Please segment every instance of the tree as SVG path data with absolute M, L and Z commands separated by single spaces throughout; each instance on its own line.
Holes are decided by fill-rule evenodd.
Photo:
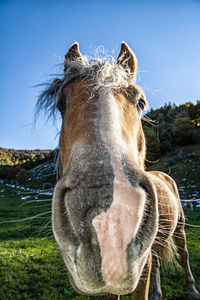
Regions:
M 160 156 L 160 143 L 158 138 L 157 133 L 154 129 L 150 128 L 146 128 L 145 133 L 146 138 L 147 142 L 147 160 L 153 161 L 157 160 Z
M 185 114 L 181 113 L 176 118 L 174 122 L 174 127 L 177 143 L 177 144 L 182 146 L 184 145 L 188 145 L 192 143 L 193 143 L 192 136 L 193 129 L 193 125 L 189 117 Z
M 27 177 L 27 173 L 25 169 L 24 168 L 20 168 L 16 175 L 16 179 L 20 182 L 23 182 Z

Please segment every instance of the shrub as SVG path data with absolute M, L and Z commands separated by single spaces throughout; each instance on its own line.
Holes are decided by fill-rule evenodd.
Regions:
M 24 168 L 20 168 L 16 175 L 16 179 L 20 182 L 23 182 L 27 177 L 27 173 L 25 169 Z

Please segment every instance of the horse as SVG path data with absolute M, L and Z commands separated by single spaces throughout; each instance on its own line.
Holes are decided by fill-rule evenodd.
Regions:
M 182 264 L 185 269 L 188 294 L 190 298 L 198 298 L 199 294 L 195 287 L 195 281 L 191 272 L 184 228 L 185 218 L 175 181 L 169 176 L 161 172 L 151 171 L 146 171 L 145 166 L 146 144 L 141 121 L 143 109 L 147 109 L 148 105 L 144 92 L 136 83 L 137 61 L 135 54 L 125 42 L 121 42 L 121 49 L 116 61 L 110 57 L 105 57 L 90 59 L 82 55 L 77 42 L 68 49 L 64 59 L 64 71 L 62 76 L 53 80 L 38 98 L 38 110 L 43 109 L 47 112 L 59 111 L 62 119 L 62 123 L 59 141 L 59 155 L 61 170 L 61 175 L 54 189 L 52 205 L 52 222 L 53 232 L 68 271 L 70 281 L 73 287 L 78 293 L 86 295 L 107 295 L 107 299 L 116 299 L 122 295 L 133 293 L 134 300 L 148 299 L 150 277 L 152 277 L 152 291 L 151 300 L 162 299 L 162 294 L 160 279 L 160 261 L 166 261 L 173 262 L 179 252 Z

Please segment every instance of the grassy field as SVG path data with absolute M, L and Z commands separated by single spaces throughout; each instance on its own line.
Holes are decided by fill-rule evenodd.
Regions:
M 0 183 L 0 300 L 27 299 L 78 299 L 101 299 L 104 297 L 91 297 L 78 295 L 69 284 L 66 268 L 63 262 L 57 246 L 52 236 L 50 221 L 51 197 L 47 195 L 39 195 L 34 192 L 26 191 Z M 186 295 L 186 288 L 184 274 L 184 270 L 173 270 L 168 268 L 162 272 L 162 286 L 164 299 L 188 299 Z M 192 270 L 197 283 L 197 287 L 200 291 L 200 228 L 191 227 L 187 226 L 186 230 L 188 239 L 188 246 L 190 253 Z M 198 208 L 193 212 L 187 213 L 187 222 L 194 225 L 200 225 L 200 209 Z M 120 299 L 131 299 L 131 296 L 124 296 Z M 13 220 L 21 220 L 16 222 Z

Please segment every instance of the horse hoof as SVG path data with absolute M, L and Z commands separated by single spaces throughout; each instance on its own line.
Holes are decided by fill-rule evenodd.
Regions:
M 189 300 L 190 299 L 200 299 L 200 295 L 198 291 L 197 291 L 195 287 L 192 288 L 192 289 L 188 291 Z
M 161 300 L 162 299 L 162 295 L 156 294 L 155 294 L 151 296 L 150 300 Z

